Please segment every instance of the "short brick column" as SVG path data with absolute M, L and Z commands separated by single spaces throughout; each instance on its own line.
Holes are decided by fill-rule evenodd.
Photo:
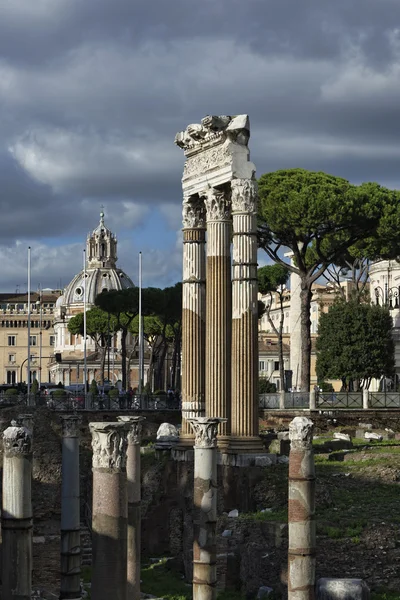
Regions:
M 127 600 L 140 600 L 141 538 L 141 475 L 140 442 L 141 438 L 142 422 L 146 418 L 138 416 L 119 416 L 118 421 L 122 422 L 129 426 L 128 437 L 127 462 L 126 466 L 127 482 L 128 515 L 127 534 Z
M 31 492 L 32 470 L 32 432 L 26 428 L 17 424 L 6 429 L 3 434 L 4 453 L 3 466 L 2 517 L 2 598 L 9 600 L 30 600 L 32 591 L 32 509 Z
M 217 492 L 217 435 L 218 425 L 224 420 L 217 418 L 200 417 L 196 419 L 189 419 L 195 435 L 194 458 L 194 532 L 193 555 L 193 600 L 215 600 L 217 592 L 216 553 Z
M 96 600 L 126 600 L 127 576 L 127 494 L 126 473 L 127 425 L 121 422 L 95 422 L 88 424 L 92 435 L 93 461 L 93 501 L 92 522 L 93 540 L 92 597 Z
M 289 435 L 291 444 L 289 460 L 289 484 L 288 517 L 289 540 L 288 561 L 288 600 L 315 600 L 315 556 L 316 548 L 315 513 L 315 476 L 314 457 L 312 445 L 312 437 L 313 425 L 312 421 L 305 417 L 295 417 L 289 425 Z

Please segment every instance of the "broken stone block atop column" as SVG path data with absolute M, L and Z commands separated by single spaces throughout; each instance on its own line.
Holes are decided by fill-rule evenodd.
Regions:
M 334 432 L 333 436 L 334 438 L 335 439 L 347 441 L 351 442 L 351 438 L 349 434 L 342 433 L 338 432 Z
M 155 447 L 158 450 L 165 450 L 170 448 L 175 445 L 179 442 L 179 432 L 177 428 L 173 425 L 169 423 L 162 423 L 157 431 Z
M 317 600 L 370 600 L 370 592 L 366 583 L 360 579 L 344 579 L 322 578 L 318 580 L 317 587 Z

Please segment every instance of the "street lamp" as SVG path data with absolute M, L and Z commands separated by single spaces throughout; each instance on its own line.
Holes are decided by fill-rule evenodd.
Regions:
M 42 359 L 42 291 L 40 287 L 39 294 L 39 299 L 36 303 L 37 310 L 38 308 L 40 312 L 39 323 L 39 374 L 38 378 L 39 390 L 41 386 L 41 381 Z
M 400 286 L 395 286 L 389 288 L 386 282 L 384 288 L 378 285 L 375 289 L 375 294 L 376 304 L 386 307 L 390 310 L 400 309 L 399 299 L 400 297 Z

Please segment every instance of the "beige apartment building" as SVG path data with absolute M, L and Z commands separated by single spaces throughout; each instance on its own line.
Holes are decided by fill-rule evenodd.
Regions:
M 0 298 L 0 384 L 15 384 L 28 381 L 28 295 L 24 293 L 1 293 Z M 31 358 L 30 371 L 30 380 L 36 379 L 41 383 L 50 381 L 49 365 L 54 359 L 54 348 L 55 340 L 53 324 L 53 315 L 57 299 L 60 295 L 60 291 L 45 289 L 38 293 L 30 293 L 30 354 Z

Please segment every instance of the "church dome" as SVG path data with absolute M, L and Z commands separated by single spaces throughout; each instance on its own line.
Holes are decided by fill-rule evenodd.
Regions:
M 106 290 L 119 290 L 129 288 L 134 286 L 132 280 L 120 269 L 116 267 L 117 255 L 117 240 L 115 235 L 105 226 L 104 219 L 104 213 L 101 211 L 99 224 L 88 237 L 86 247 L 87 268 L 76 275 L 70 283 L 65 289 L 62 298 L 62 305 L 67 306 L 75 304 L 82 305 L 84 301 L 84 292 L 86 287 L 86 301 L 87 305 L 94 305 L 96 296 Z

